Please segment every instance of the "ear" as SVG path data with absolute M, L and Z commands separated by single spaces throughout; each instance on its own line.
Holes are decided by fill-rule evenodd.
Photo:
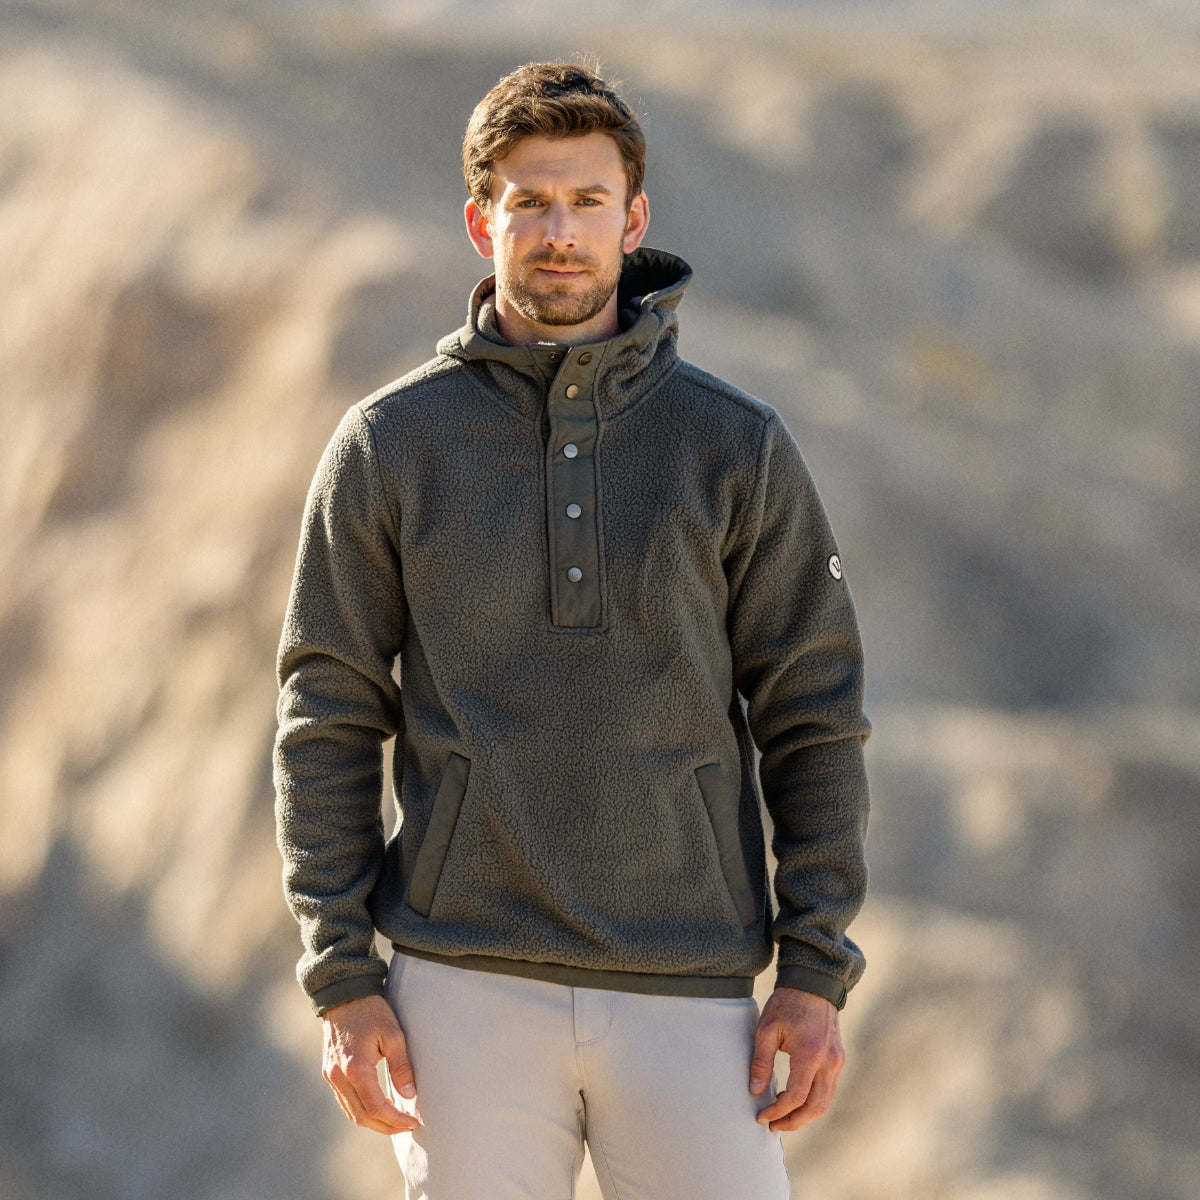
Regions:
M 649 217 L 649 209 L 647 196 L 643 191 L 634 200 L 629 210 L 623 243 L 623 251 L 627 254 L 638 248 L 645 236 L 648 227 Z
M 487 215 L 473 199 L 469 199 L 466 203 L 464 211 L 468 237 L 479 254 L 486 259 L 492 258 L 494 254 L 492 239 Z

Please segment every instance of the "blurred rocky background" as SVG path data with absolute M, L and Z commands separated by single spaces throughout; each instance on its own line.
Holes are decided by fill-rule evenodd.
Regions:
M 797 1197 L 855 1200 L 1196 1200 L 1200 1195 L 1200 502 L 1200 12 L 1193 3 L 546 3 L 2 0 L 0 31 L 0 1196 L 13 1200 L 372 1200 L 399 1192 L 387 1142 L 348 1126 L 318 1075 L 319 1028 L 291 979 L 298 938 L 281 901 L 271 813 L 272 664 L 304 493 L 319 451 L 348 404 L 428 357 L 485 269 L 461 233 L 458 145 L 469 110 L 517 62 L 590 50 L 627 83 L 650 136 L 651 243 L 683 254 L 698 272 L 682 310 L 684 354 L 777 405 L 800 440 L 831 510 L 869 647 L 874 895 L 856 930 L 871 964 L 843 1019 L 851 1057 L 834 1114 L 788 1141 Z

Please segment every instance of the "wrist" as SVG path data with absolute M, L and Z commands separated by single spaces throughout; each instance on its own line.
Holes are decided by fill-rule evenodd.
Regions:
M 384 996 L 384 980 L 375 974 L 348 978 L 329 985 L 311 994 L 310 1000 L 316 1015 L 323 1017 L 326 1012 L 356 1000 Z
M 801 966 L 781 966 L 777 970 L 776 987 L 790 988 L 818 996 L 826 1000 L 840 1011 L 845 1005 L 848 994 L 846 986 L 840 979 L 817 970 Z

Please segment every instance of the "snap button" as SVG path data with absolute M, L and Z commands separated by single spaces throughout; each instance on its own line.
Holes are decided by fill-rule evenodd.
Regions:
M 581 505 L 574 503 L 567 505 L 566 512 L 569 518 L 576 519 L 580 517 L 582 512 Z
M 567 458 L 572 459 L 576 457 L 579 453 L 578 448 L 574 443 L 567 443 L 563 448 L 563 453 Z
M 581 569 L 573 566 L 567 570 L 567 578 L 572 582 L 576 583 L 581 581 L 583 577 L 583 573 Z
M 580 389 L 579 389 L 578 385 L 572 384 L 566 388 L 565 394 L 568 399 L 574 399 L 578 394 Z
M 578 361 L 583 365 L 587 365 L 592 359 L 592 354 L 587 352 L 581 354 Z

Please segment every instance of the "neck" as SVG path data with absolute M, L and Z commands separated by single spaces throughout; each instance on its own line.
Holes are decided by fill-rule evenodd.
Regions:
M 617 297 L 615 290 L 602 311 L 585 322 L 571 325 L 546 325 L 529 319 L 515 309 L 501 291 L 495 292 L 495 310 L 497 326 L 505 340 L 514 345 L 526 345 L 540 343 L 567 345 L 589 344 L 606 340 L 620 332 Z

